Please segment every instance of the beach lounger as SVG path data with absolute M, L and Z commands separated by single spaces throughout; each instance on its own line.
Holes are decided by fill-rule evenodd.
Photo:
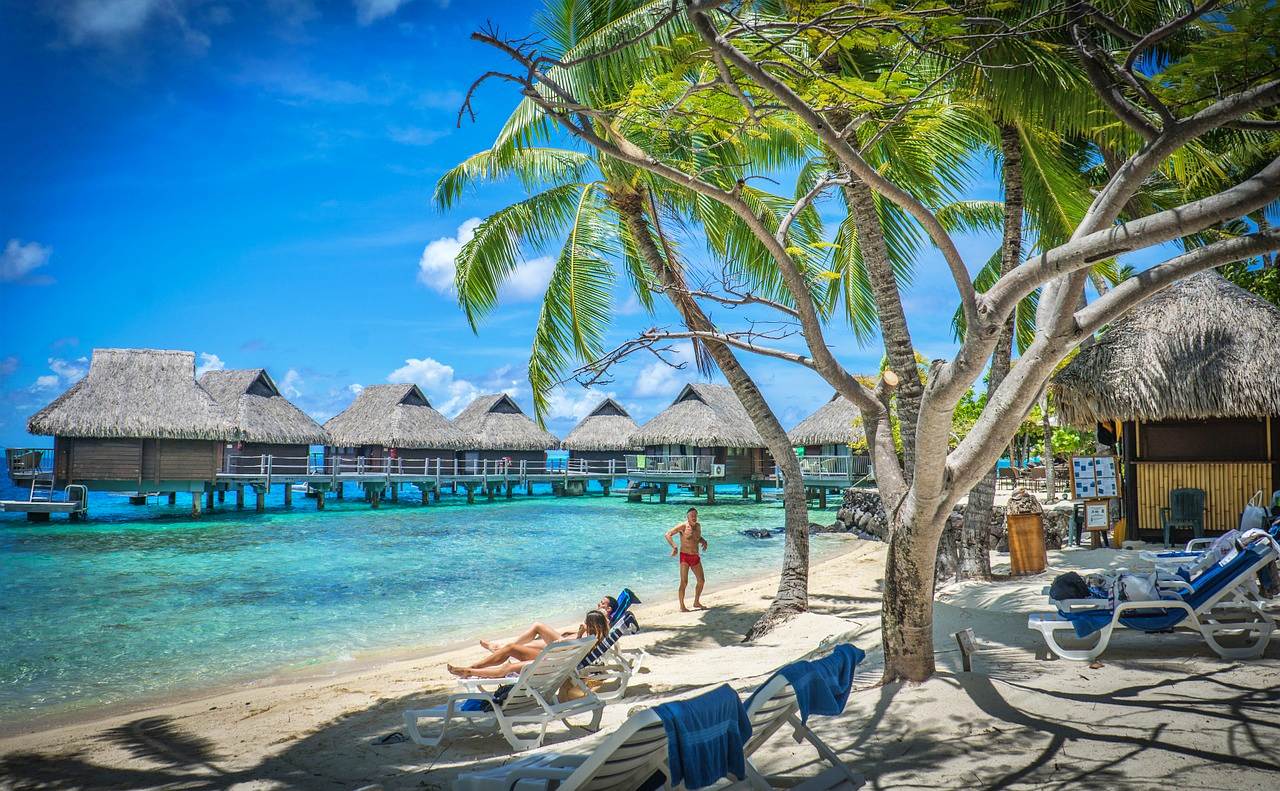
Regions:
M 577 672 L 578 665 L 596 643 L 591 637 L 552 643 L 526 666 L 503 696 L 499 690 L 491 691 L 475 689 L 450 695 L 445 705 L 432 708 L 404 711 L 407 732 L 415 743 L 425 746 L 438 746 L 448 733 L 450 724 L 460 720 L 472 725 L 498 729 L 515 750 L 522 750 L 541 745 L 548 723 L 558 719 L 570 727 L 569 717 L 589 713 L 593 718 L 587 727 L 592 730 L 598 728 L 605 703 L 581 681 Z M 559 691 L 566 682 L 578 687 L 584 695 L 573 700 L 560 702 Z M 430 736 L 419 731 L 418 720 L 440 720 L 439 731 Z M 534 736 L 521 736 L 516 729 L 523 726 L 531 726 L 537 730 Z M 486 708 L 478 709 L 474 703 L 467 707 L 468 701 L 475 701 Z
M 625 653 L 621 648 L 622 636 L 638 634 L 639 624 L 629 611 L 616 621 L 603 641 L 584 657 L 578 669 L 579 676 L 594 688 L 598 697 L 608 703 L 624 697 L 631 678 L 642 669 L 648 655 L 643 649 Z
M 1093 661 L 1106 650 L 1115 627 L 1120 626 L 1150 633 L 1168 632 L 1180 627 L 1196 630 L 1219 656 L 1229 659 L 1255 658 L 1264 654 L 1276 625 L 1257 602 L 1257 574 L 1280 556 L 1280 548 L 1270 536 L 1260 531 L 1252 531 L 1242 539 L 1244 547 L 1232 556 L 1225 558 L 1189 581 L 1180 579 L 1159 581 L 1162 594 L 1172 597 L 1143 601 L 1116 601 L 1106 598 L 1077 599 L 1054 602 L 1058 612 L 1030 614 L 1027 628 L 1041 633 L 1050 649 L 1061 658 L 1077 661 Z M 1058 634 L 1067 631 L 1082 639 L 1097 633 L 1097 642 L 1089 648 L 1069 648 L 1060 642 Z M 1218 638 L 1230 635 L 1247 641 L 1243 646 L 1225 647 Z

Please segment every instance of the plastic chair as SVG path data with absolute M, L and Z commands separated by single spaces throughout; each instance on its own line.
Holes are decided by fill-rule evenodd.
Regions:
M 1197 488 L 1180 488 L 1169 491 L 1169 506 L 1160 508 L 1160 517 L 1163 528 L 1164 545 L 1171 546 L 1172 529 L 1192 529 L 1196 538 L 1204 538 L 1204 517 L 1206 509 L 1206 492 Z

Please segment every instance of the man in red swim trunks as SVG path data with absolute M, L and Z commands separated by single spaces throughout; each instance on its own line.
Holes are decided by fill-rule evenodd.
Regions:
M 681 612 L 691 611 L 685 606 L 685 594 L 689 571 L 693 570 L 696 580 L 695 592 L 693 605 L 695 609 L 707 609 L 699 600 L 705 584 L 704 574 L 699 552 L 708 548 L 708 542 L 702 537 L 701 526 L 698 521 L 696 508 L 690 508 L 687 513 L 686 520 L 669 531 L 665 537 L 672 550 L 672 556 L 679 556 L 680 580 L 678 594 Z M 680 546 L 676 546 L 672 539 L 676 534 L 680 534 Z

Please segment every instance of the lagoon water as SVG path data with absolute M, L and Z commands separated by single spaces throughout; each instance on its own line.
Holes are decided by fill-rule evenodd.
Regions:
M 316 512 L 314 502 L 298 496 L 292 510 L 283 510 L 278 488 L 264 513 L 236 511 L 231 500 L 196 521 L 189 517 L 189 498 L 180 494 L 179 505 L 130 506 L 123 497 L 93 495 L 89 522 L 28 523 L 19 515 L 0 515 L 0 719 L 13 723 L 87 707 L 131 702 L 344 659 L 379 649 L 438 646 L 477 636 L 493 637 L 536 614 L 549 618 L 588 609 L 603 595 L 630 585 L 642 599 L 672 592 L 677 571 L 662 536 L 695 500 L 630 504 L 620 495 L 559 498 L 546 495 L 465 505 L 465 497 L 447 495 L 439 505 L 390 504 L 374 511 L 348 486 L 346 501 L 328 500 L 325 512 Z M 706 557 L 710 585 L 771 570 L 780 563 L 783 538 L 753 539 L 739 532 L 747 528 L 781 528 L 782 506 L 734 500 L 701 509 L 710 549 Z

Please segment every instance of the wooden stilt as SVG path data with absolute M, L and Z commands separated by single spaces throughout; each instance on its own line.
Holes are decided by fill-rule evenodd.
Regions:
M 756 503 L 761 503 L 763 499 L 762 492 L 762 485 L 757 484 L 753 487 L 754 489 L 754 499 Z
M 255 502 L 255 510 L 258 512 L 265 512 L 265 486 L 262 487 L 254 486 Z
M 706 491 L 707 503 L 710 505 L 714 505 L 716 501 L 716 488 L 714 484 L 707 484 Z
M 665 504 L 667 500 L 668 488 L 668 483 L 661 483 L 659 490 L 659 502 Z
M 489 502 L 493 502 L 495 496 L 494 485 L 486 484 L 485 490 L 487 499 Z
M 747 484 L 743 484 L 741 488 L 742 488 L 742 495 L 743 499 L 749 498 L 749 487 Z
M 435 486 L 432 490 L 431 494 L 433 498 L 434 502 L 439 503 L 441 499 L 441 494 L 439 486 Z
M 176 492 L 168 492 L 168 504 L 172 506 L 172 505 L 176 505 Z
M 469 485 L 465 487 L 466 489 L 466 499 L 468 504 L 474 504 L 475 500 L 474 495 L 474 490 L 472 486 Z
M 142 494 L 129 495 L 128 501 L 130 505 L 146 505 L 146 496 Z
M 236 485 L 236 507 L 238 510 L 244 508 L 245 504 L 245 498 L 244 487 L 241 485 Z
M 610 493 L 611 483 L 610 481 L 602 481 L 601 483 L 604 497 L 608 497 Z
M 526 481 L 526 496 L 533 496 L 533 485 L 532 481 Z
M 213 511 L 214 507 L 215 497 L 214 491 L 211 487 L 205 494 L 205 506 L 206 510 Z
M 399 500 L 399 488 L 400 484 L 398 482 L 394 482 L 390 484 L 391 497 L 390 498 L 393 503 L 400 501 Z
M 323 511 L 325 507 L 326 492 L 323 490 L 316 490 L 316 506 L 318 511 Z
M 827 490 L 824 486 L 818 489 L 819 504 L 819 508 L 824 510 L 827 506 Z
M 194 519 L 200 517 L 201 513 L 201 504 L 202 492 L 191 492 L 191 515 Z
M 373 509 L 377 509 L 380 507 L 381 495 L 381 489 L 377 487 L 368 487 L 366 490 L 367 497 Z
M 293 485 L 289 482 L 283 483 L 283 495 L 285 507 L 292 507 L 293 491 Z
M 338 500 L 344 500 L 344 484 L 340 482 L 336 487 L 336 496 Z
M 217 492 L 217 501 L 220 503 L 225 503 L 226 495 L 226 488 L 219 488 Z
M 505 483 L 505 496 L 507 499 L 511 499 L 513 495 L 513 491 L 516 484 L 508 479 Z

